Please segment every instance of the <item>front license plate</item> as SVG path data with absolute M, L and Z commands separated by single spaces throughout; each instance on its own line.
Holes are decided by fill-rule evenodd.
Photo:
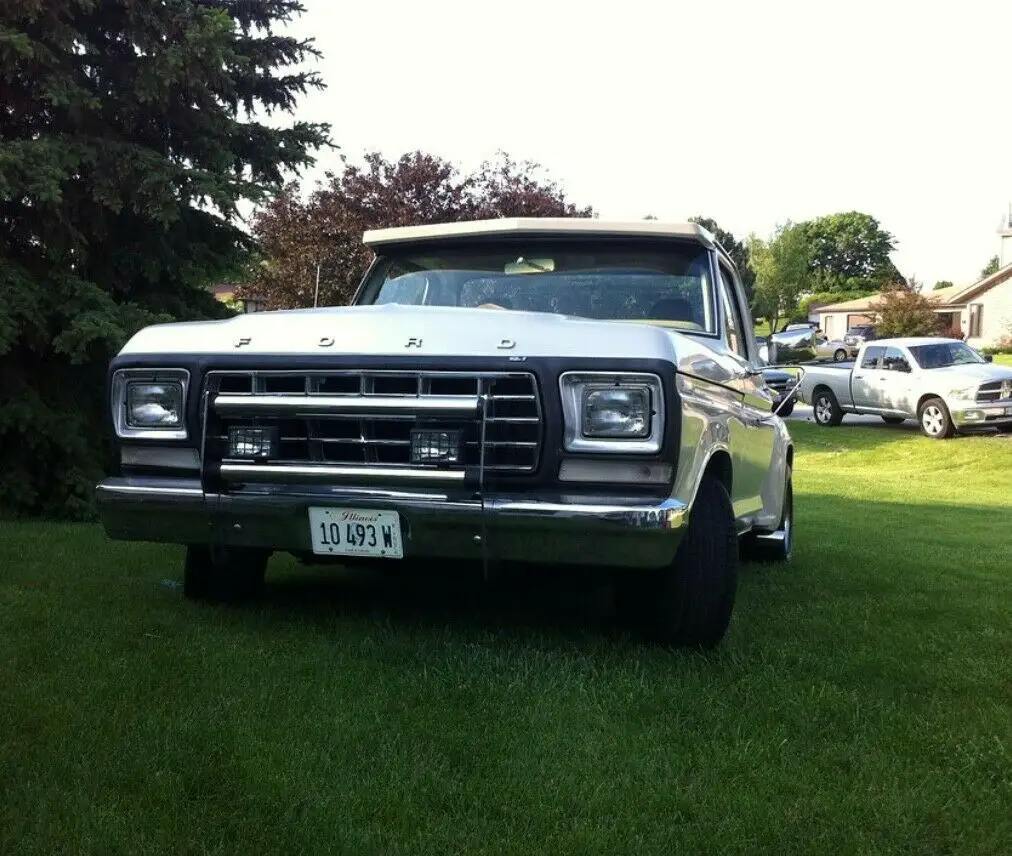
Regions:
M 398 512 L 356 508 L 309 507 L 309 519 L 314 554 L 394 558 L 403 558 L 403 546 Z

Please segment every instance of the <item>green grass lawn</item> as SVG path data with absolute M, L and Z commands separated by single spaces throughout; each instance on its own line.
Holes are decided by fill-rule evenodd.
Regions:
M 8 524 L 0 527 L 0 853 L 176 854 L 315 853 L 382 854 L 1008 854 L 1012 835 L 1012 438 L 968 437 L 940 443 L 882 425 L 827 428 L 791 423 L 799 445 L 796 466 L 798 545 L 796 563 L 784 568 L 745 567 L 732 628 L 722 648 L 710 656 L 667 652 L 633 642 L 613 630 L 607 593 L 580 592 L 564 586 L 516 584 L 492 595 L 448 575 L 433 581 L 380 582 L 273 560 L 267 600 L 255 607 L 221 608 L 193 605 L 181 598 L 179 548 L 109 543 L 95 526 Z
M 999 354 L 994 356 L 994 362 L 999 364 L 1012 366 L 1012 354 Z

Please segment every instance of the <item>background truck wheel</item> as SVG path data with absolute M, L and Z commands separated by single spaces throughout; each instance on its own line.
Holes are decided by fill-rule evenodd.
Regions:
M 225 602 L 239 602 L 255 598 L 262 594 L 269 552 L 247 548 L 222 547 L 216 548 L 206 545 L 192 545 L 187 547 L 184 563 L 184 597 L 189 599 Z
M 689 516 L 689 523 L 674 560 L 669 567 L 639 572 L 622 572 L 617 581 L 617 607 L 622 618 L 653 640 L 666 644 L 701 649 L 712 649 L 722 640 L 729 624 L 737 591 L 738 569 L 738 543 L 732 507 L 726 488 L 715 476 L 708 474 L 703 478 Z
M 882 416 L 883 421 L 887 424 L 892 425 L 897 425 L 902 423 L 906 420 L 902 417 L 888 416 Z
M 824 388 L 818 390 L 813 396 L 812 405 L 814 417 L 817 424 L 824 426 L 838 426 L 842 421 L 844 413 L 840 407 L 834 393 L 828 389 Z
M 776 530 L 768 534 L 773 537 L 760 539 L 759 535 L 768 533 L 748 533 L 740 540 L 740 555 L 742 560 L 752 562 L 781 563 L 789 562 L 793 556 L 794 536 L 794 518 L 792 472 L 792 467 L 788 466 L 786 471 L 784 502 L 781 519 Z
M 926 436 L 935 439 L 944 439 L 952 437 L 955 431 L 947 406 L 940 398 L 934 397 L 925 400 L 918 409 L 918 418 L 922 433 Z
M 837 349 L 834 353 L 834 361 L 838 362 L 843 361 L 847 359 L 847 354 L 846 350 L 842 349 Z

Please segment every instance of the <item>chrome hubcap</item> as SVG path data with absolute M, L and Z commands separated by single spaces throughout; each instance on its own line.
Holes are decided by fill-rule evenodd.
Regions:
M 942 432 L 944 425 L 944 418 L 939 408 L 935 405 L 931 405 L 924 410 L 922 417 L 922 424 L 926 432 L 932 435 L 937 435 Z
M 832 410 L 829 402 L 825 397 L 820 397 L 816 404 L 815 410 L 816 418 L 821 422 L 827 422 L 831 418 Z

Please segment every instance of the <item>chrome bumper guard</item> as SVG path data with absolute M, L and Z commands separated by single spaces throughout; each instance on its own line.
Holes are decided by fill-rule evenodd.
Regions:
M 106 479 L 95 488 L 101 522 L 110 538 L 121 540 L 253 547 L 299 554 L 313 553 L 308 507 L 353 507 L 397 511 L 404 535 L 405 558 L 488 560 L 610 567 L 658 568 L 672 562 L 688 519 L 688 507 L 673 499 L 652 501 L 580 494 L 548 497 L 489 495 L 477 500 L 465 492 L 429 487 L 403 489 L 323 485 L 251 484 L 232 492 L 204 493 L 199 479 L 118 477 Z

